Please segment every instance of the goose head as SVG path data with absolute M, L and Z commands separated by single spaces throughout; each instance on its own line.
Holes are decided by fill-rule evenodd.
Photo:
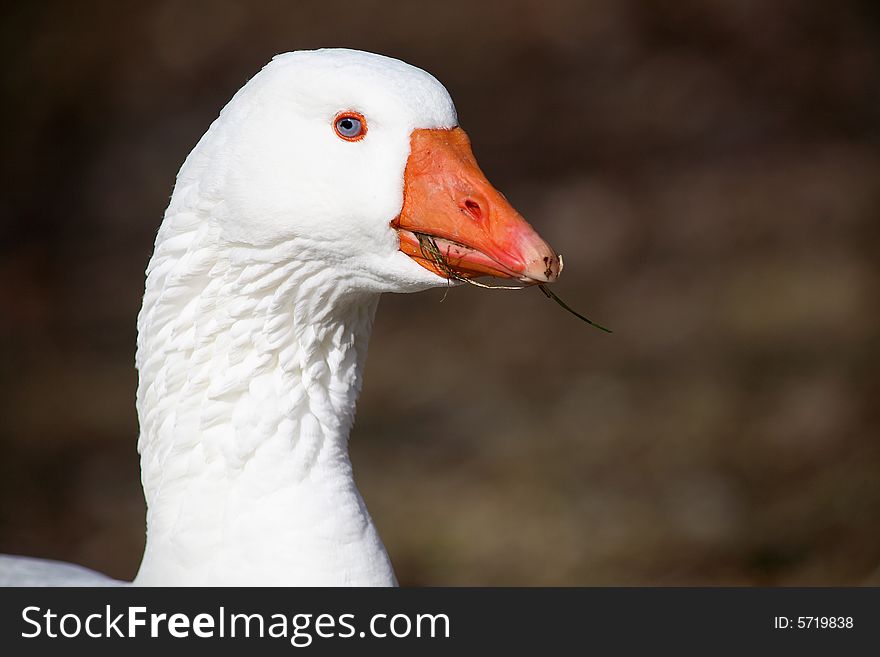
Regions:
M 279 257 L 272 247 L 296 240 L 298 257 L 324 264 L 334 283 L 360 292 L 411 292 L 485 274 L 530 283 L 552 282 L 560 272 L 560 259 L 487 179 L 476 163 L 467 135 L 459 126 L 454 105 L 446 89 L 429 73 L 393 58 L 351 50 L 326 49 L 279 54 L 231 100 L 182 169 L 177 183 L 198 182 L 200 203 L 215 201 L 211 212 L 221 244 Z M 425 235 L 441 251 L 448 266 L 441 266 L 423 250 Z
M 532 283 L 554 281 L 562 264 L 556 254 L 487 180 L 477 165 L 446 89 L 428 73 L 394 59 L 347 49 L 280 54 L 231 99 L 183 165 L 156 241 L 138 324 L 138 405 L 142 478 L 148 509 L 147 543 L 138 583 L 387 584 L 395 582 L 391 565 L 354 483 L 347 449 L 378 293 L 415 291 L 486 274 Z

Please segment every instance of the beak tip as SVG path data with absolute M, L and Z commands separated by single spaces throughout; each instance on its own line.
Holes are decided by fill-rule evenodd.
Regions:
M 563 267 L 562 258 L 551 250 L 549 253 L 537 256 L 528 262 L 523 273 L 523 279 L 535 283 L 552 283 L 556 281 L 561 273 Z

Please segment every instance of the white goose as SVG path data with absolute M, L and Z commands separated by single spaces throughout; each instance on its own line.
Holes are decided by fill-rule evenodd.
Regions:
M 476 164 L 447 90 L 430 74 L 397 60 L 358 51 L 331 49 L 278 55 L 233 97 L 184 163 L 155 243 L 138 324 L 137 362 L 142 480 L 148 509 L 145 553 L 134 585 L 396 585 L 393 568 L 353 478 L 347 445 L 377 301 L 382 292 L 411 292 L 448 284 L 449 272 L 422 251 L 418 235 L 431 235 L 457 276 L 495 275 L 531 283 L 554 281 L 560 271 L 560 259 L 486 179 Z M 18 557 L 1 557 L 0 582 L 8 584 L 108 584 L 114 581 L 76 566 Z

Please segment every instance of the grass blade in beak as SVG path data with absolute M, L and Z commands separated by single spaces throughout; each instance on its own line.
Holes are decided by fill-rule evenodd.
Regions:
M 480 283 L 460 275 L 449 266 L 446 258 L 438 246 L 433 236 L 421 233 L 416 233 L 423 257 L 430 260 L 451 279 L 486 289 L 494 289 L 517 290 L 523 289 L 527 286 L 496 286 Z M 614 332 L 613 331 L 587 318 L 571 308 L 554 293 L 549 290 L 542 284 L 537 285 L 543 294 L 554 301 L 567 311 L 593 327 L 610 334 Z
M 593 327 L 610 334 L 614 332 L 613 331 L 597 323 L 592 321 L 571 308 L 554 293 L 549 290 L 542 284 L 538 284 L 538 287 L 544 295 L 553 300 L 567 311 Z

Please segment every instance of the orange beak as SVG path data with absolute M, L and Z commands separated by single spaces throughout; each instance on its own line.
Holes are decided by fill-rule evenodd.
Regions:
M 401 214 L 390 224 L 398 230 L 401 251 L 429 270 L 443 277 L 471 278 L 481 276 L 516 279 L 527 284 L 554 282 L 561 271 L 561 261 L 556 253 L 489 182 L 477 164 L 466 133 L 459 127 L 448 130 L 416 129 L 411 136 L 411 150 L 404 173 L 404 200 Z M 444 264 L 438 265 L 438 251 Z M 427 243 L 437 249 L 426 249 Z

